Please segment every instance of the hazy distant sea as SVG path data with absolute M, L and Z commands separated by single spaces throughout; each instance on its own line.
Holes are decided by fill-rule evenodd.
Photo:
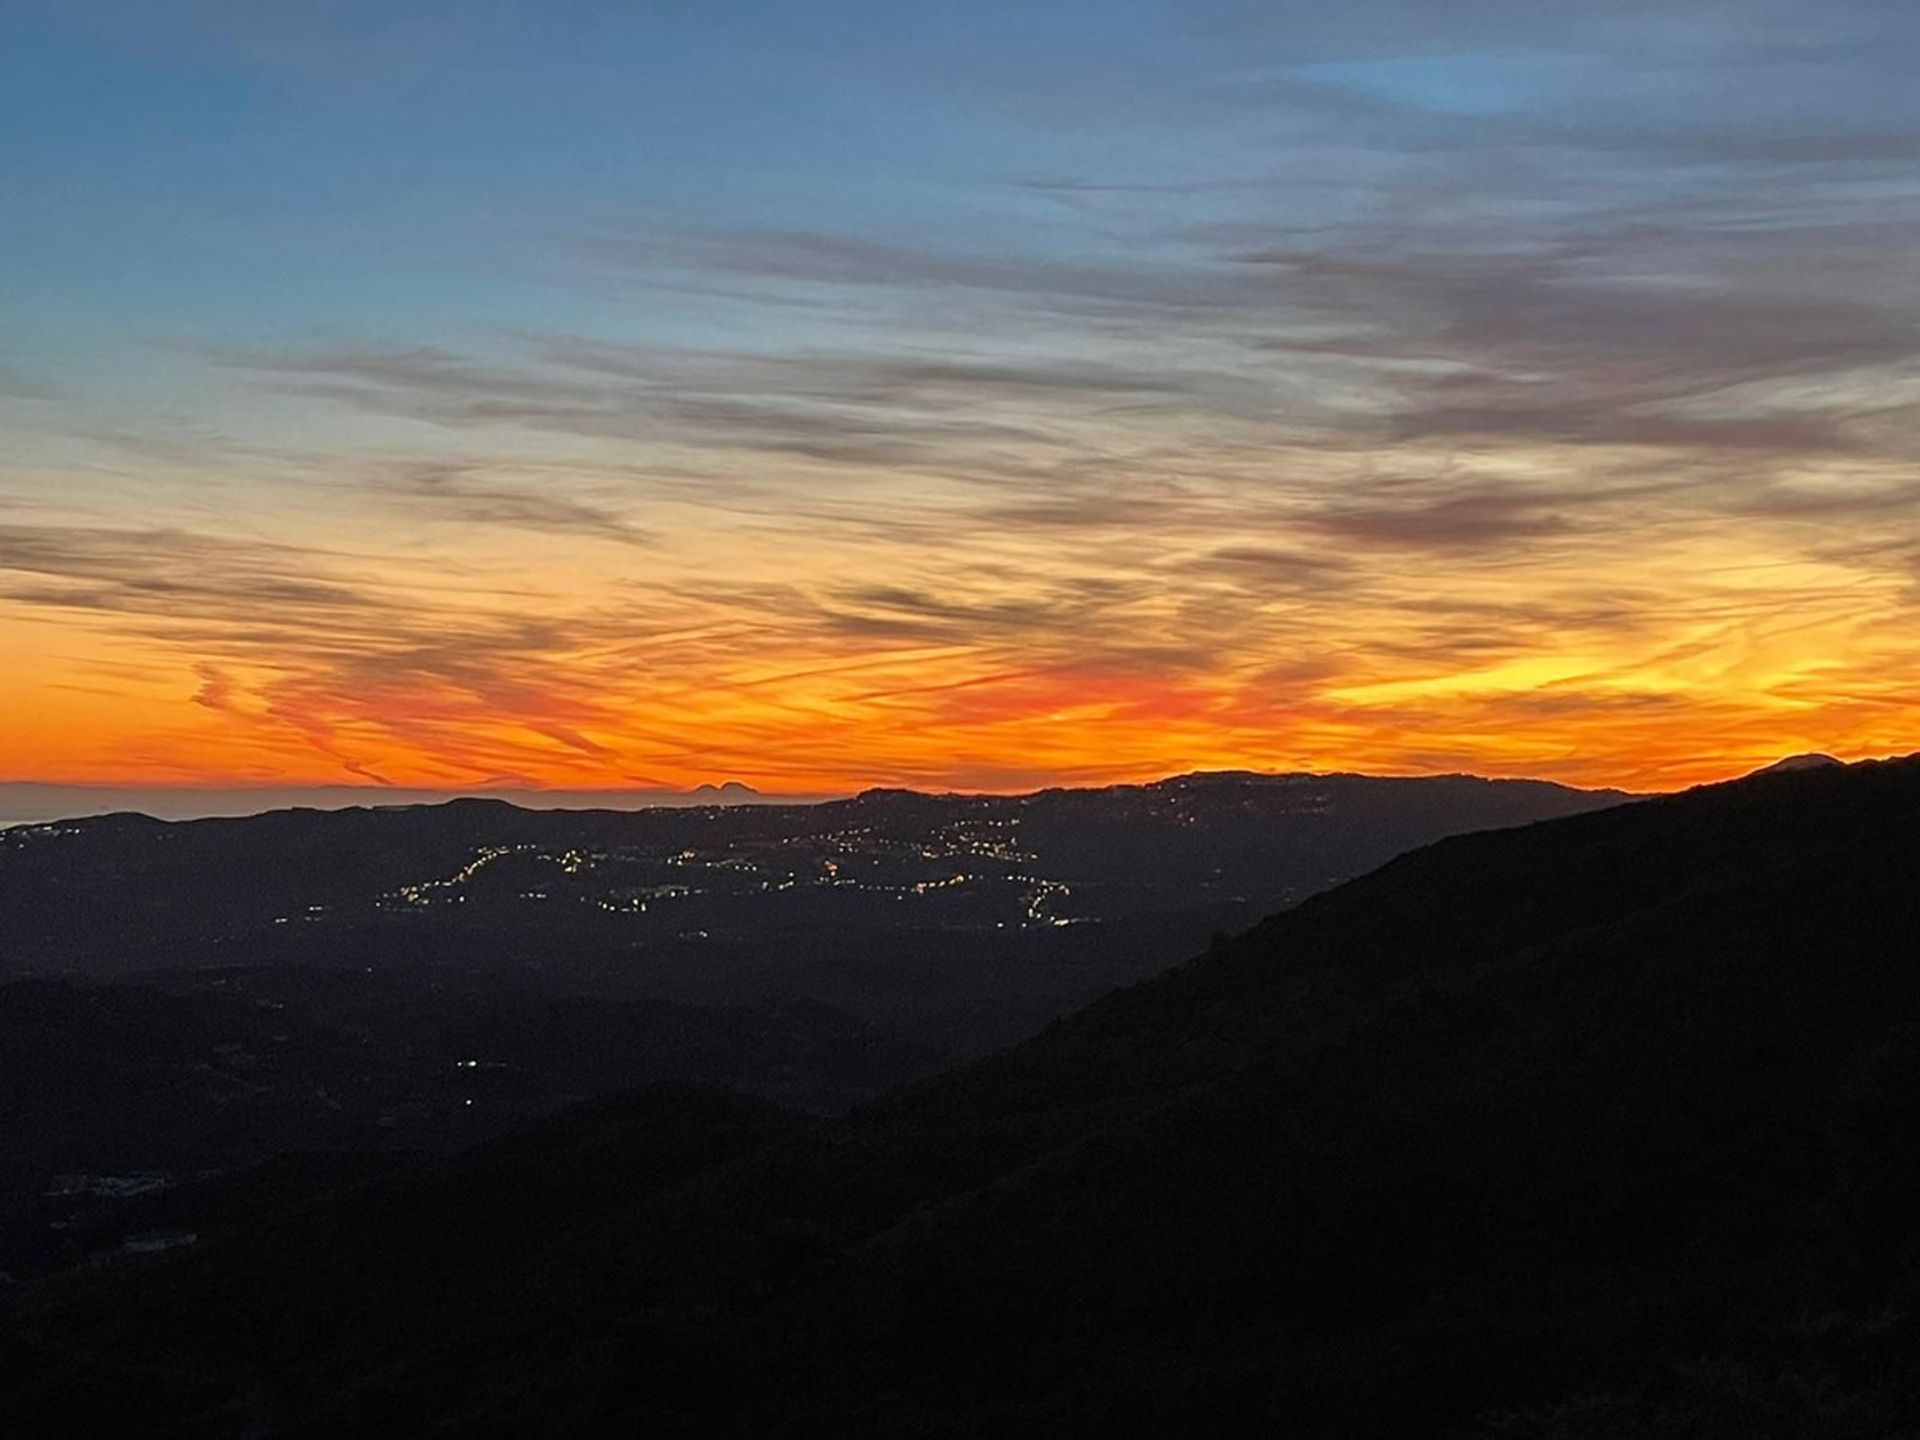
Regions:
M 685 791 L 615 790 L 546 790 L 436 791 L 367 786 L 226 788 L 92 787 L 0 780 L 0 828 L 122 812 L 142 813 L 164 821 L 246 816 L 291 807 L 337 809 L 346 807 L 440 804 L 464 795 L 502 800 L 529 808 L 633 810 L 664 806 L 813 803 L 832 797 L 824 795 L 762 795 L 741 785 Z

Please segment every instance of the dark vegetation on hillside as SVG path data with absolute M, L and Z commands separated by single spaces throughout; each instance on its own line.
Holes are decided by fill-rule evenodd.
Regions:
M 153 1223 L 195 1228 L 202 1242 L 181 1254 L 16 1286 L 0 1343 L 5 1392 L 27 1423 L 163 1434 L 562 1436 L 578 1434 L 940 1436 L 1240 1434 L 1574 1440 L 1604 1437 L 1907 1436 L 1920 1424 L 1920 762 L 1787 772 L 1531 827 L 1448 839 L 1303 904 L 1000 1055 L 915 1085 L 839 1121 L 700 1090 L 662 1087 L 578 1107 L 453 1157 L 384 1162 L 316 1189 L 298 1161 L 167 1201 Z
M 80 986 L 61 981 L 24 981 L 0 990 L 0 1269 L 22 1279 L 86 1262 L 150 1226 L 154 1200 L 128 1205 L 129 1195 L 197 1188 L 279 1154 L 413 1155 L 447 1153 L 499 1135 L 539 1115 L 599 1094 L 667 1080 L 763 1094 L 807 1111 L 834 1112 L 938 1066 L 934 1055 L 823 1006 L 799 1001 L 748 1009 L 544 995 L 521 986 L 440 987 L 347 972 L 260 968 L 156 977 L 149 985 Z

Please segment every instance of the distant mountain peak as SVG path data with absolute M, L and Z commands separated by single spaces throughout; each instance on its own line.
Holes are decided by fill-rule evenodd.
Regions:
M 704 783 L 697 786 L 691 793 L 698 796 L 745 797 L 758 797 L 760 792 L 745 783 L 734 780 L 728 780 L 720 784 Z
M 1842 767 L 1845 763 L 1830 755 L 1816 751 L 1788 756 L 1752 772 L 1753 775 Z

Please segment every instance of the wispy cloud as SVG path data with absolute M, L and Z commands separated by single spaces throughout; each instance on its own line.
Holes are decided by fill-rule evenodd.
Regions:
M 492 473 L 500 466 L 417 460 L 384 468 L 371 483 L 385 498 L 441 520 L 602 540 L 642 547 L 651 541 L 647 532 L 616 511 L 547 489 L 533 488 L 525 483 L 503 483 Z

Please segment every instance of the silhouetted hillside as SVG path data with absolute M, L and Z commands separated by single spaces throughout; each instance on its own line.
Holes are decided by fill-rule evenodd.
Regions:
M 24 1278 L 79 1263 L 143 1227 L 127 1214 L 131 1199 L 188 1192 L 285 1153 L 424 1155 L 454 1152 L 588 1097 L 664 1081 L 721 1087 L 831 1114 L 938 1066 L 934 1056 L 825 1006 L 801 1001 L 749 1009 L 557 996 L 506 986 L 431 987 L 354 970 L 255 969 L 156 976 L 152 985 L 87 986 L 28 980 L 0 988 L 0 1270 Z
M 22 1287 L 7 1326 L 23 1414 L 80 1406 L 199 1434 L 248 1421 L 303 1435 L 1131 1435 L 1267 1433 L 1335 1437 L 1902 1436 L 1920 1421 L 1915 1315 L 1920 1172 L 1920 762 L 1791 770 L 1543 825 L 1448 839 L 1321 896 L 992 1058 L 901 1092 L 845 1122 L 731 1118 L 703 1143 L 696 1094 L 657 1095 L 671 1122 L 592 1110 L 317 1201 L 216 1226 L 183 1204 L 164 1218 L 202 1237 L 181 1257 Z M 685 1161 L 638 1161 L 665 1123 Z M 167 1377 L 159 1400 L 129 1398 L 146 1373 Z

